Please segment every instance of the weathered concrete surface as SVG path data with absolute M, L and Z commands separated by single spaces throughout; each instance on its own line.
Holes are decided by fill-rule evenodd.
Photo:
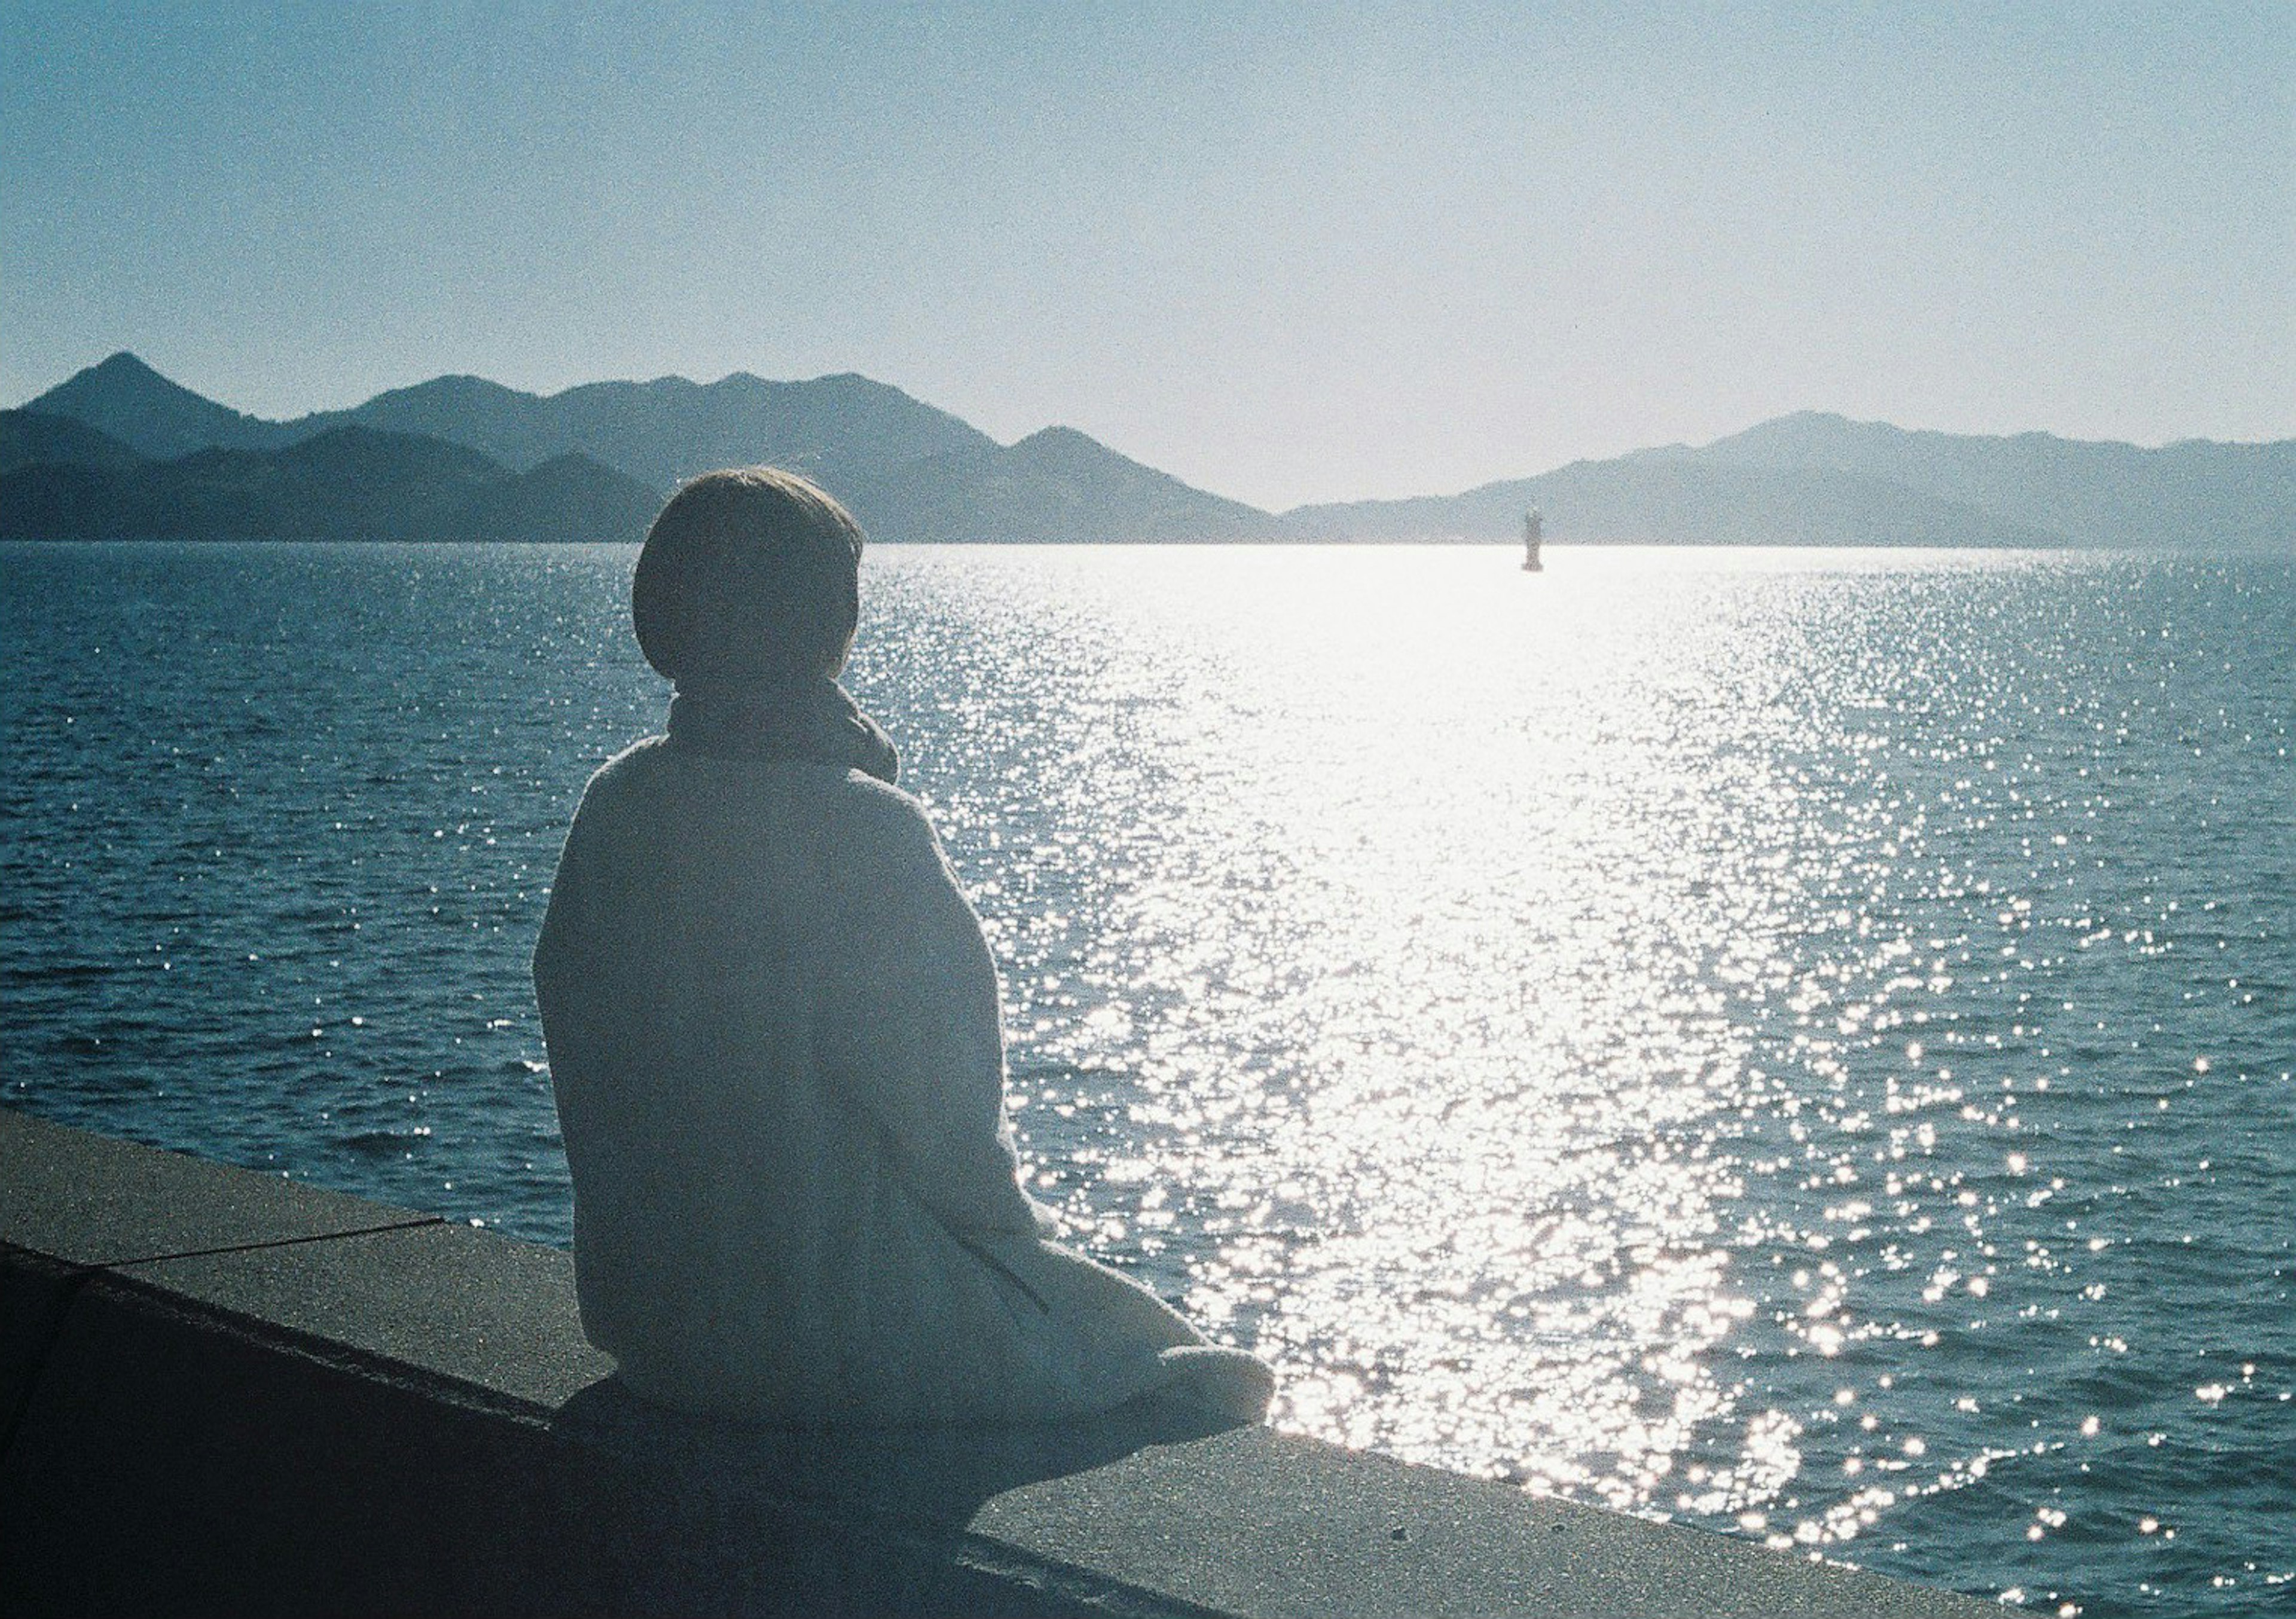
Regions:
M 566 1255 L 273 1179 L 88 1136 L 0 1110 L 0 1339 L 15 1369 L 0 1415 L 16 1414 L 0 1463 L 0 1607 L 11 1612 L 453 1613 L 1427 1614 L 1977 1616 L 1993 1606 L 1466 1479 L 1256 1429 L 1215 1430 L 1188 1410 L 1144 1404 L 1101 1422 L 1025 1430 L 911 1435 L 756 1430 L 675 1417 L 627 1398 L 578 1332 Z
M 437 1217 L 387 1206 L 342 1194 L 67 1128 L 25 1114 L 0 1109 L 0 1242 L 73 1266 L 98 1267 L 229 1247 L 325 1236 L 412 1222 L 435 1222 Z
M 303 1242 L 382 1227 L 436 1222 L 437 1218 L 60 1127 L 20 1114 L 0 1111 L 0 1244 L 13 1251 L 0 1272 L 0 1437 L 20 1419 L 33 1373 L 76 1290 L 105 1267 L 129 1266 L 152 1256 L 201 1252 L 243 1245 Z

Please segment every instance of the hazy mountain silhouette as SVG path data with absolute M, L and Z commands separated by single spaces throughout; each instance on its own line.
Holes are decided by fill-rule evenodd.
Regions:
M 1269 536 L 1267 513 L 1193 488 L 1067 428 L 1050 428 L 1009 446 L 898 389 L 850 372 L 798 382 L 773 382 L 739 372 L 707 386 L 679 378 L 592 384 L 541 397 L 470 377 L 444 378 L 380 397 L 338 416 L 308 418 L 289 427 L 346 418 L 471 446 L 517 468 L 571 448 L 668 493 L 681 479 L 717 467 L 766 462 L 803 471 L 851 505 L 873 536 L 908 541 L 1192 540 Z
M 839 489 L 870 533 L 921 541 L 1096 542 L 1204 542 L 1279 538 L 1267 512 L 1206 493 L 1117 453 L 1076 429 L 1054 426 L 1005 447 L 987 442 L 901 464 Z
M 272 450 L 206 448 L 168 461 L 135 460 L 127 464 L 51 462 L 18 467 L 0 476 L 0 537 L 48 539 L 101 538 L 389 540 L 632 540 L 641 537 L 659 503 L 647 487 L 579 457 L 562 457 L 528 473 L 514 473 L 478 453 L 439 440 L 349 425 Z
M 1997 438 L 1914 431 L 1818 413 L 1802 413 L 1773 420 L 1698 450 L 1644 451 L 1646 458 L 1673 457 L 1709 465 L 1842 472 L 1923 491 L 2063 536 L 2060 542 L 2085 545 L 2188 544 L 2199 541 L 2239 547 L 2286 545 L 2296 536 L 2296 440 L 2241 445 L 2193 439 L 2152 449 L 2118 443 L 2067 440 L 2040 432 Z
M 147 457 L 167 460 L 206 448 L 259 449 L 279 447 L 299 436 L 282 424 L 250 416 L 210 400 L 160 375 L 135 356 L 122 350 L 29 402 L 24 409 L 68 417 L 100 430 Z
M 297 436 L 353 421 L 390 430 L 424 434 L 481 451 L 514 470 L 525 470 L 555 456 L 578 452 L 668 494 L 680 480 L 718 467 L 766 462 L 803 471 L 831 487 L 884 467 L 940 454 L 996 448 L 988 436 L 896 388 L 849 372 L 804 381 L 776 382 L 740 372 L 707 385 L 673 377 L 649 381 L 591 383 L 547 397 L 525 393 L 472 376 L 446 377 L 381 395 L 348 411 L 322 413 L 283 425 Z
M 661 503 L 651 488 L 580 454 L 562 454 L 482 490 L 465 513 L 466 530 L 472 538 L 527 542 L 642 541 Z
M 1524 512 L 1541 511 L 1546 536 L 1553 543 L 1854 546 L 2051 546 L 2067 543 L 2052 531 L 2005 519 L 1973 506 L 1891 484 L 1836 472 L 1702 465 L 1670 459 L 1643 461 L 1631 456 L 1606 462 L 1580 462 L 1538 477 L 1485 485 L 1455 496 L 1300 508 L 1281 519 L 1293 536 L 1302 540 L 1519 540 Z
M 279 447 L 336 438 L 347 430 L 406 440 L 388 455 L 366 441 L 373 494 L 352 497 L 311 536 L 461 532 L 491 511 L 503 537 L 636 537 L 652 510 L 680 478 L 716 467 L 767 462 L 805 471 L 852 505 L 873 537 L 888 540 L 1205 540 L 1282 537 L 1266 512 L 1196 489 L 1066 428 L 1047 429 L 1010 446 L 894 388 L 850 373 L 798 382 L 770 382 L 742 372 L 707 386 L 681 379 L 590 384 L 544 397 L 470 376 L 445 377 L 381 395 L 357 407 L 275 424 L 238 415 L 178 387 L 129 356 L 116 356 L 37 400 L 42 410 L 100 412 L 108 421 L 167 420 L 177 444 L 210 427 L 243 452 L 247 438 L 269 437 Z M 242 533 L 284 533 L 306 503 L 294 454 L 272 446 L 276 462 L 206 462 L 106 480 L 74 475 L 13 486 L 0 526 L 18 535 L 70 519 L 58 533 L 86 535 L 133 519 L 132 533 L 220 533 L 232 489 L 251 503 Z M 499 487 L 476 506 L 470 463 L 414 450 L 423 442 L 479 456 L 529 481 Z M 600 515 L 584 521 L 583 502 L 603 503 Z
M 1277 516 L 1193 487 L 1067 428 L 1050 428 L 1008 446 L 898 389 L 851 373 L 782 383 L 739 373 L 706 385 L 679 378 L 594 383 L 541 397 L 470 376 L 446 376 L 291 422 L 263 421 L 206 399 L 120 353 L 37 397 L 0 432 L 0 530 L 11 534 L 258 533 L 416 537 L 636 538 L 659 499 L 681 478 L 716 466 L 768 462 L 805 470 L 852 505 L 874 539 L 898 541 L 1513 541 L 1526 509 L 1540 508 L 1554 542 L 1861 545 L 2167 545 L 2220 549 L 2296 549 L 2296 440 L 2251 446 L 2194 441 L 2153 449 L 2031 434 L 2008 438 L 1918 432 L 1812 413 L 1783 417 L 1704 446 L 1664 446 L 1439 496 L 1304 506 Z M 362 482 L 326 508 L 316 466 L 287 452 L 327 442 L 337 478 Z M 120 446 L 156 461 L 121 463 Z
M 1299 539 L 1507 539 L 1518 536 L 1523 511 L 1540 509 L 1549 539 L 1561 543 L 1880 545 L 2163 546 L 2245 550 L 2296 547 L 2296 440 L 2249 446 L 2195 440 L 2153 449 L 2031 434 L 2011 437 L 1945 435 L 1803 412 L 1703 446 L 1665 446 L 1478 487 L 1456 495 L 1304 507 L 1283 514 L 1282 525 Z
M 0 410 L 0 473 L 42 463 L 119 467 L 134 465 L 144 458 L 114 437 L 72 418 L 25 409 Z

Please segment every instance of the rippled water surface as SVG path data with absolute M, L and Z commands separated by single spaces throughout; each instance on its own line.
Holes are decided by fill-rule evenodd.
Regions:
M 1042 1196 L 1067 1208 L 1078 1240 L 1282 1367 L 1285 1426 L 1977 1591 L 2095 1614 L 2284 1613 L 2296 1593 L 2296 565 L 2062 554 L 1559 552 L 1531 578 L 1502 550 L 880 549 L 851 684 L 893 732 L 989 928 L 1004 973 L 1015 1107 Z M 589 769 L 659 721 L 664 697 L 623 628 L 626 548 L 0 547 L 0 987 L 7 1104 L 563 1243 L 567 1190 L 526 966 L 565 819 Z

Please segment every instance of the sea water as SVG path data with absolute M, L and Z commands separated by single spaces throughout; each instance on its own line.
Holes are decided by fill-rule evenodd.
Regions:
M 1977 1592 L 2099 1615 L 2283 1613 L 2296 1597 L 2296 564 L 2104 554 L 1557 550 L 1537 576 L 1496 548 L 883 548 L 870 552 L 852 688 L 890 728 L 988 928 L 1004 976 L 1014 1108 L 1036 1192 L 1065 1211 L 1072 1239 L 1279 1365 L 1288 1427 Z M 564 824 L 588 772 L 661 720 L 665 695 L 626 633 L 629 549 L 114 545 L 0 549 L 0 1103 L 563 1244 L 569 1193 L 526 967 Z

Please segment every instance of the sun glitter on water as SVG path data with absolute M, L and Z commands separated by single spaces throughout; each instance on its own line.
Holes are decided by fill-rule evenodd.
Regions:
M 2109 1613 L 2261 1613 L 2286 1591 L 2296 1345 L 2290 1334 L 2296 795 L 2287 791 L 2296 574 L 2284 563 L 2067 555 L 1559 552 L 1533 577 L 1500 550 L 935 549 L 873 551 L 857 687 L 893 731 L 996 940 L 1013 1035 L 1013 1097 L 1034 1174 L 1080 1242 L 1282 1363 L 1290 1427 L 1945 1583 Z M 0 578 L 0 707 L 11 736 L 1 953 L 12 1034 L 10 1104 L 562 1243 L 567 1192 L 524 966 L 567 813 L 587 768 L 660 721 L 662 692 L 627 645 L 627 550 L 112 546 L 14 549 Z

